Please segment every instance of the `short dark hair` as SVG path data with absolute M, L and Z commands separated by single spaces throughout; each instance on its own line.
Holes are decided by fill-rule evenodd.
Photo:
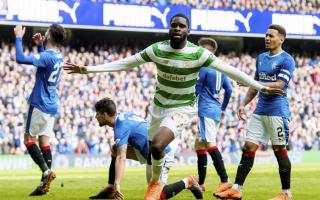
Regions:
M 107 97 L 102 99 L 97 102 L 96 101 L 95 107 L 96 111 L 102 113 L 106 113 L 110 116 L 112 116 L 116 115 L 117 111 L 116 106 L 114 102 L 114 101 Z
M 212 38 L 208 37 L 202 37 L 198 40 L 198 44 L 199 46 L 208 45 L 212 47 L 212 51 L 215 52 L 217 50 L 218 46 L 217 42 Z
M 52 24 L 49 28 L 49 32 L 54 44 L 59 45 L 63 45 L 66 35 L 65 29 L 60 25 L 58 24 Z
M 188 28 L 190 27 L 190 23 L 189 18 L 185 15 L 181 13 L 177 13 L 179 14 L 176 14 L 170 18 L 170 25 L 171 23 L 173 19 L 173 18 L 180 17 L 185 18 L 186 19 Z
M 284 36 L 285 39 L 286 37 L 286 31 L 284 27 L 280 25 L 276 24 L 272 24 L 267 28 L 269 29 L 273 29 L 278 31 L 278 33 Z

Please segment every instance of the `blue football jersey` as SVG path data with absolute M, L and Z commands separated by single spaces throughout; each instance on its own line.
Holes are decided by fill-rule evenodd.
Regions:
M 122 112 L 117 115 L 114 126 L 114 137 L 117 147 L 119 147 L 124 144 L 130 145 L 134 147 L 136 149 L 143 155 L 145 159 L 147 159 L 148 153 L 149 144 L 148 137 L 147 123 L 144 119 L 133 113 L 129 112 Z
M 220 122 L 221 114 L 221 110 L 225 110 L 228 103 L 231 97 L 232 89 L 229 79 L 223 74 L 210 68 L 206 67 L 202 67 L 199 73 L 199 78 L 196 84 L 196 93 L 198 97 L 198 115 L 201 117 L 205 117 L 213 119 Z M 219 98 L 219 93 L 222 87 L 225 90 L 223 103 L 221 104 Z
M 35 84 L 31 93 L 28 99 L 28 103 L 38 109 L 45 113 L 51 114 L 55 114 L 58 112 L 59 104 L 59 98 L 57 93 L 56 88 L 60 80 L 60 75 L 62 70 L 63 62 L 63 56 L 61 52 L 57 50 L 52 50 L 52 49 L 44 51 L 39 54 L 33 55 L 28 56 L 24 55 L 22 47 L 22 38 L 16 38 L 16 59 L 18 63 L 31 64 L 37 67 L 36 74 L 36 79 Z
M 293 73 L 295 69 L 295 62 L 291 55 L 284 51 L 283 51 L 276 55 L 270 56 L 268 52 L 263 53 L 258 56 L 256 63 L 256 71 L 255 75 L 257 76 L 259 81 L 264 82 L 276 82 L 277 80 L 281 80 L 285 82 L 285 87 L 282 89 L 287 93 L 288 84 L 292 77 Z M 286 94 L 282 96 L 267 95 L 260 93 L 259 98 L 254 114 L 264 115 L 271 116 L 279 116 L 287 118 L 290 118 L 290 115 L 288 99 Z

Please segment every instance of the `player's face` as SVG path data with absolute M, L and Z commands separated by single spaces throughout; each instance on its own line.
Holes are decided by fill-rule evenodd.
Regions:
M 103 126 L 107 125 L 109 126 L 111 125 L 110 118 L 107 114 L 108 113 L 98 112 L 97 111 L 95 118 L 96 116 L 97 121 L 99 122 L 99 126 Z
M 174 41 L 175 42 L 180 43 L 187 39 L 187 35 L 188 37 L 190 30 L 189 32 L 188 24 L 186 19 L 182 17 L 176 17 L 172 19 L 169 30 L 169 34 L 170 40 Z
M 267 50 L 271 50 L 276 49 L 281 46 L 284 40 L 283 36 L 280 34 L 279 33 L 277 30 L 273 29 L 268 29 L 268 30 L 265 37 L 265 46 Z

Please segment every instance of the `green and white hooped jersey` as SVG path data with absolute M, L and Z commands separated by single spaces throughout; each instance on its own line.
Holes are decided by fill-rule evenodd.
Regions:
M 187 42 L 186 46 L 182 49 L 173 49 L 170 45 L 170 40 L 159 42 L 148 47 L 140 53 L 143 60 L 147 62 L 154 62 L 157 67 L 157 78 L 158 84 L 154 98 L 154 104 L 163 108 L 175 108 L 189 106 L 194 106 L 196 98 L 195 93 L 195 86 L 198 76 L 199 71 L 202 66 L 208 66 L 215 60 L 215 56 L 209 52 L 209 51 L 190 42 Z

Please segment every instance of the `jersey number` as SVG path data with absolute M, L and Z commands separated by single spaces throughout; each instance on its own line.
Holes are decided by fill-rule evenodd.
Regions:
M 278 137 L 283 137 L 283 132 L 281 131 L 283 131 L 282 127 L 278 127 L 277 129 L 278 133 L 277 131 L 278 135 Z
M 50 75 L 48 81 L 49 82 L 55 83 L 58 79 L 59 80 L 60 75 L 59 71 L 60 72 L 63 65 L 63 62 L 59 62 L 61 63 L 56 63 L 54 66 L 54 70 Z

